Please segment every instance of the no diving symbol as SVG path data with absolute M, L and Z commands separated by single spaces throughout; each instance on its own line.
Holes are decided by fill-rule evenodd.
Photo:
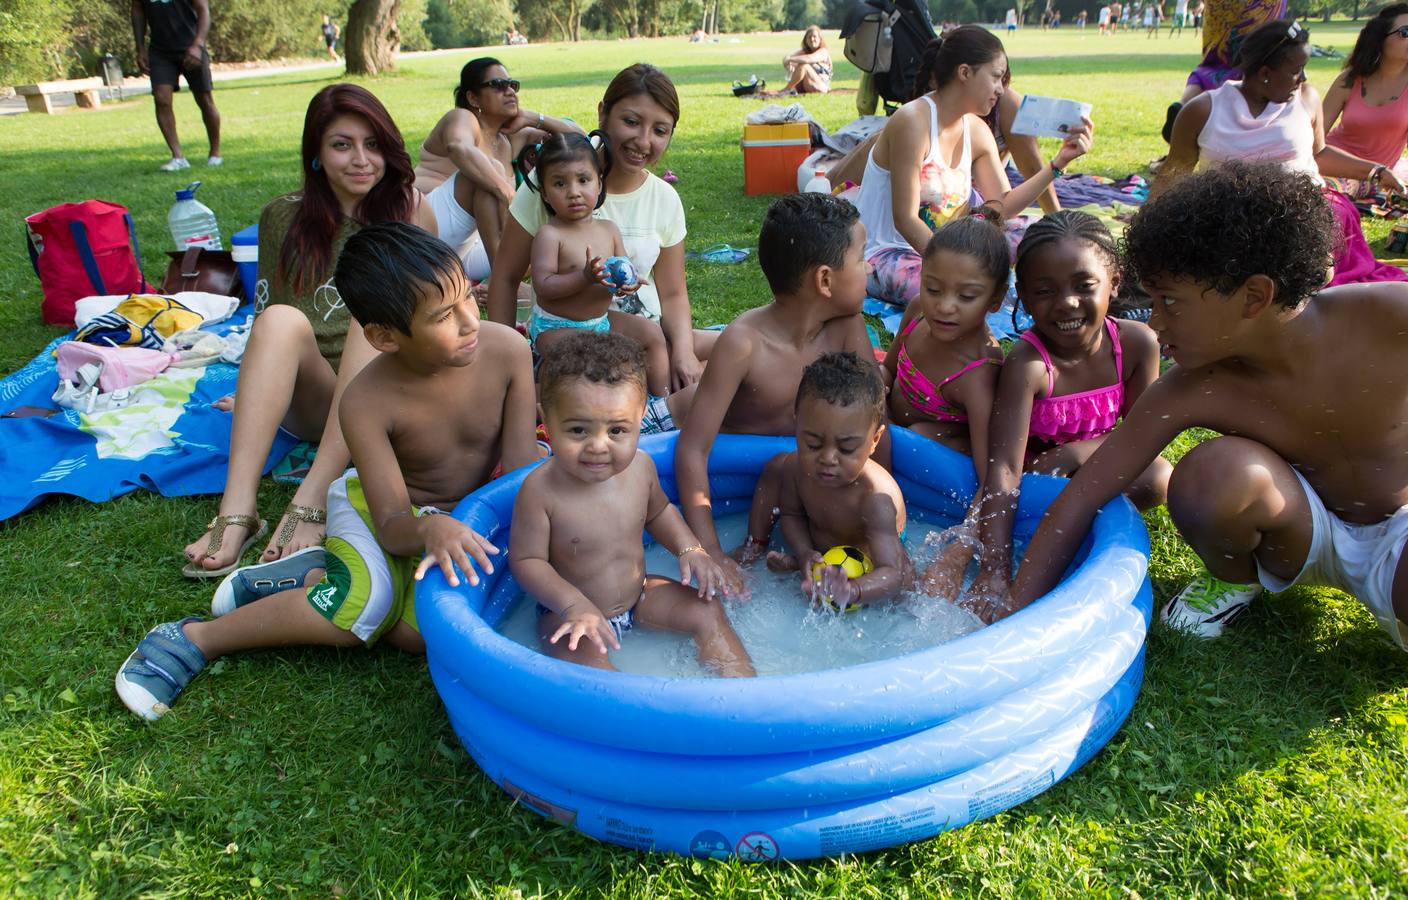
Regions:
M 738 842 L 735 848 L 735 852 L 740 859 L 749 862 L 770 862 L 779 858 L 779 849 L 774 839 L 765 832 L 751 832 L 743 836 Z

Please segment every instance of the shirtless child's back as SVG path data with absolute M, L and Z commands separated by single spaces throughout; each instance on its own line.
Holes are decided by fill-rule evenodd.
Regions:
M 476 583 L 475 565 L 492 572 L 490 557 L 499 550 L 447 512 L 486 480 L 499 461 L 511 469 L 536 459 L 531 358 L 520 336 L 504 326 L 480 322 L 461 263 L 451 248 L 413 225 L 390 223 L 366 227 L 347 242 L 335 274 L 338 289 L 370 344 L 381 353 L 348 385 L 339 405 L 340 422 L 355 466 L 329 489 L 327 548 L 311 548 L 274 562 L 237 570 L 222 582 L 212 603 L 213 621 L 189 618 L 155 627 L 120 668 L 115 685 L 124 704 L 145 718 L 159 718 L 211 659 L 240 650 L 291 644 L 368 645 L 382 638 L 399 650 L 424 651 L 412 605 L 414 583 L 430 566 L 439 565 L 452 585 L 460 572 Z
M 712 558 L 724 569 L 726 592 L 735 595 L 748 592 L 739 567 L 721 548 L 714 525 L 707 478 L 707 460 L 714 438 L 720 431 L 790 437 L 796 430 L 795 400 L 803 369 L 824 353 L 847 350 L 863 355 L 872 353 L 860 310 L 864 300 L 867 275 L 864 228 L 853 205 L 827 194 L 806 193 L 782 197 L 770 206 L 759 235 L 759 261 L 775 297 L 772 304 L 744 313 L 728 326 L 714 347 L 703 377 L 691 395 L 676 452 L 677 475 L 685 518 Z M 777 495 L 777 469 L 770 465 L 759 485 Z M 672 405 L 677 421 L 683 411 Z
M 720 573 L 663 492 L 652 459 L 637 450 L 640 420 L 646 401 L 644 353 L 638 344 L 621 335 L 577 332 L 562 339 L 541 369 L 541 400 L 555 455 L 526 478 L 516 497 L 510 556 L 514 577 L 539 604 L 539 633 L 547 654 L 597 668 L 613 668 L 606 654 L 634 624 L 688 633 L 697 641 L 701 662 L 723 675 L 753 675 L 751 663 L 716 597 Z M 646 574 L 641 534 L 644 530 L 679 557 L 681 581 Z

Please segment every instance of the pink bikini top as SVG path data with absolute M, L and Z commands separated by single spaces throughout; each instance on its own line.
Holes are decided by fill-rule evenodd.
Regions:
M 1048 396 L 1035 400 L 1032 407 L 1029 435 L 1047 444 L 1061 444 L 1098 437 L 1112 430 L 1119 419 L 1124 399 L 1121 346 L 1118 328 L 1111 319 L 1106 318 L 1105 325 L 1112 343 L 1117 375 L 1115 383 L 1106 387 L 1060 396 L 1050 396 L 1054 389 L 1054 369 L 1048 352 L 1034 330 L 1025 331 L 1020 337 L 1036 348 L 1046 367 L 1048 378 Z
M 986 358 L 975 360 L 945 378 L 937 385 L 914 364 L 907 351 L 905 344 L 901 343 L 896 366 L 896 384 L 902 394 L 916 410 L 940 422 L 966 423 L 968 419 L 965 412 L 945 403 L 940 391 L 944 386 L 986 363 L 1000 364 L 998 360 Z M 915 317 L 901 333 L 900 337 L 906 337 L 924 316 Z

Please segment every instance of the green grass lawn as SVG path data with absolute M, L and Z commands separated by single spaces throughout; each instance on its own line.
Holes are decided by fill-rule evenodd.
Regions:
M 0 893 L 72 896 L 386 895 L 559 896 L 1047 896 L 1329 895 L 1390 896 L 1408 888 L 1408 690 L 1403 659 L 1357 603 L 1331 590 L 1300 590 L 1258 603 L 1233 635 L 1209 645 L 1153 629 L 1144 690 L 1123 730 L 1080 772 L 1017 809 L 922 843 L 840 860 L 759 866 L 648 855 L 603 845 L 516 808 L 459 748 L 421 661 L 390 652 L 268 651 L 217 662 L 161 723 L 144 726 L 120 705 L 111 689 L 114 670 L 150 625 L 207 609 L 211 586 L 181 578 L 179 552 L 216 510 L 216 498 L 167 499 L 141 493 L 102 505 L 55 501 L 0 525 L 0 632 L 7 636 L 0 681 Z M 147 98 L 94 111 L 0 119 L 1 218 L 11 230 L 0 246 L 0 372 L 14 371 L 60 332 L 39 324 L 39 292 L 20 239 L 22 216 L 64 201 L 98 196 L 132 208 L 150 276 L 158 276 L 172 189 L 198 177 L 227 234 L 254 221 L 267 198 L 296 187 L 301 116 L 309 96 L 333 79 L 320 72 L 227 83 L 216 91 L 226 131 L 224 169 L 169 175 L 154 169 L 166 157 Z M 690 250 L 721 242 L 752 247 L 767 199 L 744 197 L 738 135 L 756 101 L 732 99 L 727 85 L 752 73 L 779 82 L 781 57 L 799 38 L 763 35 L 699 46 L 673 40 L 496 49 L 524 87 L 524 105 L 591 123 L 602 87 L 620 66 L 643 59 L 663 66 L 679 85 L 685 114 L 667 159 L 688 212 Z M 1095 103 L 1096 149 L 1074 168 L 1115 176 L 1138 170 L 1163 151 L 1158 130 L 1199 51 L 1196 38 L 1146 40 L 1141 30 L 1105 40 L 1068 26 L 1053 34 L 1026 29 L 1010 41 L 1016 85 L 1026 92 L 1078 97 Z M 372 82 L 414 147 L 446 108 L 466 53 L 408 60 L 395 75 Z M 690 263 L 687 277 L 698 323 L 721 322 L 768 297 L 753 261 L 735 267 Z M 1149 515 L 1156 596 L 1167 599 L 1197 565 L 1161 512 Z M 806 99 L 813 116 L 832 129 L 854 117 L 853 93 Z M 204 159 L 203 133 L 192 101 L 177 96 L 180 130 L 192 160 Z M 1353 28 L 1315 26 L 1313 42 L 1350 49 Z M 273 515 L 292 492 L 266 481 L 259 508 Z M 1311 79 L 1323 89 L 1338 63 L 1315 59 Z M 842 63 L 835 84 L 854 89 L 858 74 Z

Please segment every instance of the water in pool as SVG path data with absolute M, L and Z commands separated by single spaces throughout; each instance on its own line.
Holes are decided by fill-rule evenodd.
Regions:
M 983 627 L 978 617 L 946 600 L 913 594 L 847 614 L 812 607 L 801 593 L 799 573 L 772 574 L 760 560 L 752 570 L 753 599 L 724 602 L 733 625 L 750 654 L 759 675 L 795 674 L 842 667 L 898 656 L 935 646 Z M 666 677 L 714 677 L 698 661 L 693 640 L 683 635 L 637 627 L 623 637 L 621 650 L 610 653 L 613 664 L 623 671 Z M 525 596 L 510 609 L 500 624 L 501 633 L 526 646 L 538 650 L 535 603 Z M 944 528 L 911 519 L 905 545 L 921 573 L 935 553 L 931 542 L 925 540 Z M 746 533 L 746 515 L 722 516 L 715 524 L 724 547 L 738 546 Z M 673 555 L 654 544 L 645 551 L 648 572 L 679 578 L 678 564 Z

